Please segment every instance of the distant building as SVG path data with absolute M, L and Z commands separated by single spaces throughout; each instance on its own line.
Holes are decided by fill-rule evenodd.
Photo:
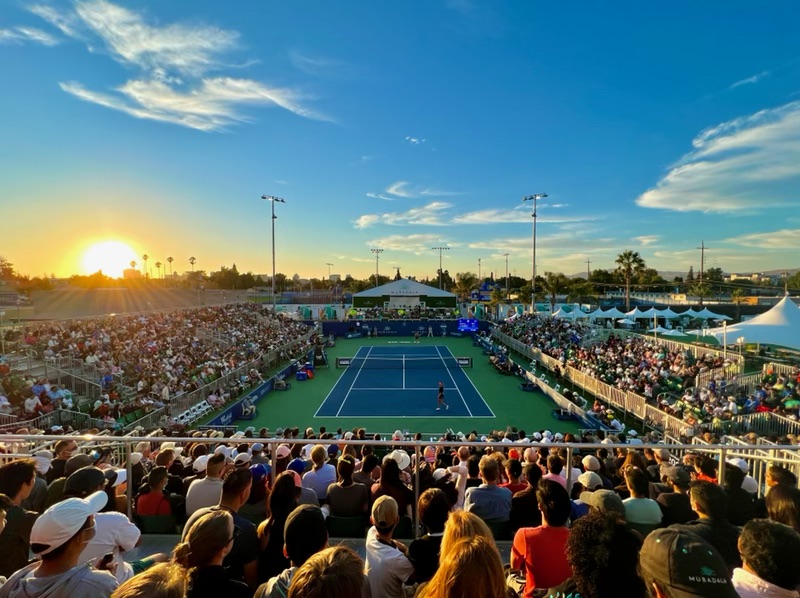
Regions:
M 123 279 L 131 280 L 132 279 L 141 279 L 142 275 L 140 270 L 133 268 L 123 269 Z

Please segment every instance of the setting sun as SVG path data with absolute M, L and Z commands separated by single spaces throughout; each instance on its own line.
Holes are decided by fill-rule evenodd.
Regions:
M 85 251 L 82 262 L 84 272 L 88 274 L 92 274 L 100 270 L 107 276 L 114 277 L 121 277 L 125 269 L 130 268 L 130 262 L 138 260 L 136 254 L 130 246 L 120 241 L 103 241 L 95 244 Z

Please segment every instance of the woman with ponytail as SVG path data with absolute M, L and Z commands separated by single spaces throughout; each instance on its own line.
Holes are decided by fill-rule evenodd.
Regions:
M 185 536 L 185 541 L 177 545 L 173 553 L 173 560 L 187 570 L 189 578 L 186 598 L 252 598 L 252 592 L 244 582 L 229 579 L 226 571 L 222 565 L 223 559 L 231 551 L 238 529 L 234 527 L 233 517 L 225 510 L 214 510 L 196 520 Z

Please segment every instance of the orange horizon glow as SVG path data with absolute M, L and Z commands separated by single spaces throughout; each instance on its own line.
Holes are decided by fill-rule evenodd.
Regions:
M 136 262 L 136 267 L 139 268 L 140 259 L 130 245 L 121 240 L 106 240 L 91 244 L 83 253 L 81 260 L 83 274 L 91 275 L 101 270 L 104 275 L 114 278 L 121 278 L 124 270 L 131 268 L 131 261 Z

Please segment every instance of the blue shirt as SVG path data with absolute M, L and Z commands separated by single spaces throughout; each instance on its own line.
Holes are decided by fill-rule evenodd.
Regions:
M 493 485 L 481 484 L 479 487 L 467 488 L 464 507 L 466 511 L 471 512 L 478 516 L 485 521 L 508 521 L 511 509 L 512 495 L 508 489 Z

